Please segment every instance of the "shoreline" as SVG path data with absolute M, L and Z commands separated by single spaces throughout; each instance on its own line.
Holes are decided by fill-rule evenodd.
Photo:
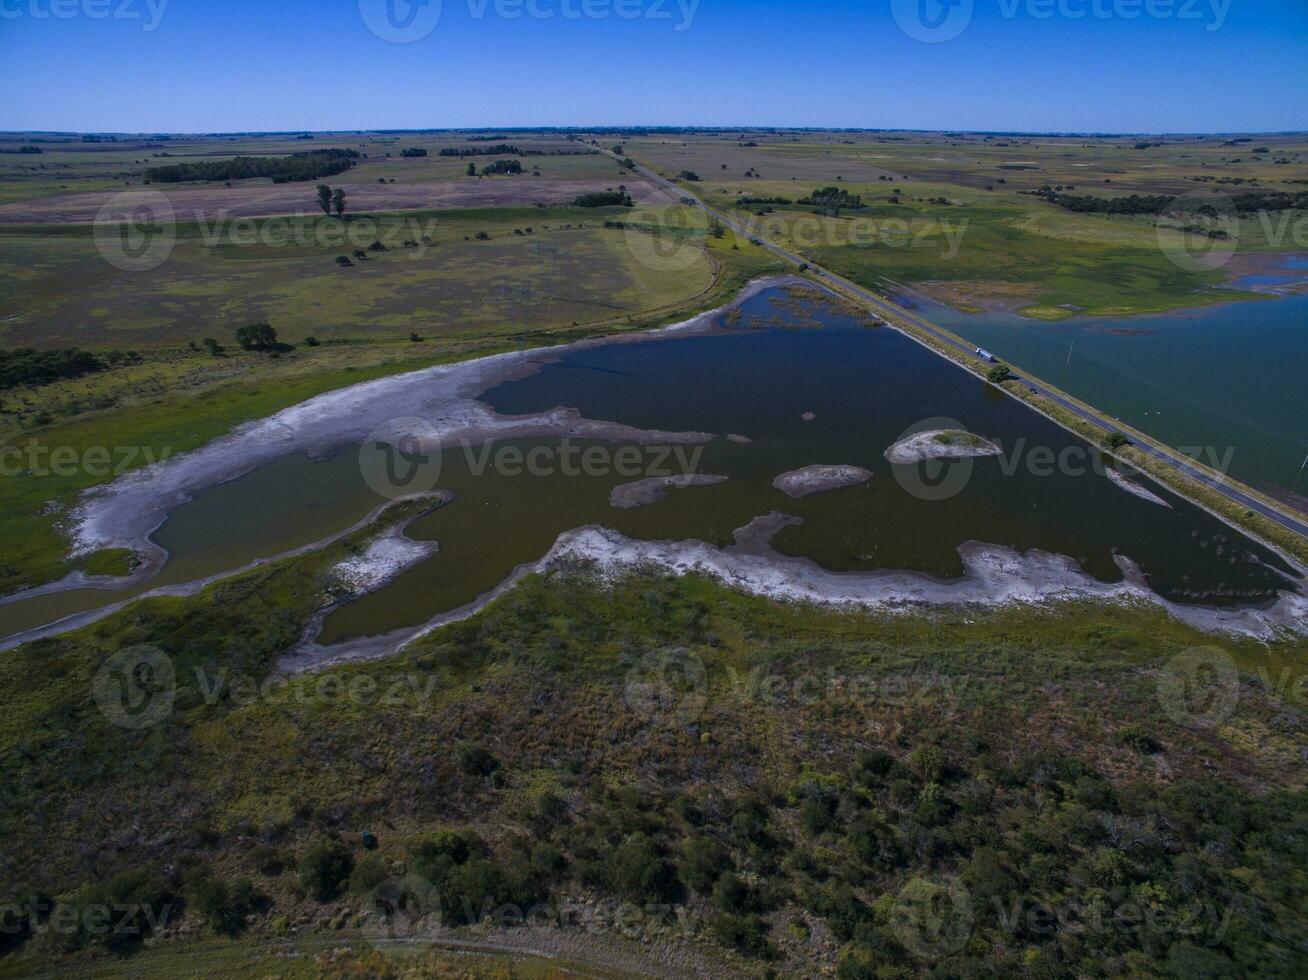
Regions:
M 170 556 L 152 537 L 175 510 L 203 492 L 238 479 L 276 459 L 298 453 L 319 455 L 368 437 L 395 420 L 427 422 L 422 437 L 446 445 L 478 445 L 493 439 L 551 436 L 649 443 L 701 444 L 716 438 L 716 433 L 656 431 L 586 418 L 565 407 L 525 416 L 503 416 L 476 399 L 497 384 L 527 376 L 569 352 L 616 342 L 650 342 L 669 337 L 711 333 L 718 317 L 769 288 L 806 283 L 802 278 L 788 274 L 754 279 L 725 304 L 654 330 L 590 338 L 555 346 L 500 353 L 389 376 L 326 392 L 266 417 L 243 424 L 201 446 L 83 492 L 70 514 L 70 556 L 117 548 L 132 550 L 141 563 L 127 577 L 88 576 L 82 571 L 0 597 L 0 607 L 58 593 L 87 588 L 119 593 L 146 584 L 160 572 Z M 337 539 L 334 535 L 304 547 L 309 551 Z M 249 564 L 215 574 L 221 578 L 242 571 Z
M 752 281 L 727 304 L 658 330 L 583 340 L 550 348 L 498 354 L 371 381 L 330 392 L 244 426 L 204 446 L 89 492 L 77 510 L 79 539 L 96 546 L 160 548 L 150 538 L 175 507 L 204 490 L 238 478 L 279 455 L 339 447 L 379 418 L 400 416 L 408 409 L 439 413 L 433 424 L 437 440 L 470 440 L 543 433 L 645 441 L 649 439 L 697 443 L 716 437 L 707 433 L 664 433 L 585 419 L 575 411 L 561 408 L 526 416 L 499 416 L 475 398 L 503 380 L 529 375 L 568 351 L 617 342 L 644 342 L 671 336 L 711 333 L 719 316 L 767 289 L 800 284 L 833 296 L 829 287 L 793 276 L 771 276 Z M 938 580 L 916 573 L 889 569 L 852 573 L 830 573 L 812 561 L 780 555 L 770 544 L 782 524 L 763 534 L 774 514 L 736 530 L 735 544 L 719 552 L 703 542 L 628 542 L 613 546 L 615 535 L 593 524 L 562 533 L 545 557 L 522 565 L 473 603 L 443 613 L 421 625 L 323 648 L 314 642 L 329 611 L 345 600 L 336 600 L 314 614 L 298 645 L 283 656 L 308 668 L 343 657 L 387 655 L 433 629 L 475 613 L 528 575 L 567 557 L 600 557 L 612 565 L 618 556 L 642 552 L 679 569 L 716 568 L 723 582 L 777 598 L 885 608 L 959 604 L 997 605 L 1081 597 L 1144 599 L 1201 628 L 1273 639 L 1279 627 L 1308 634 L 1308 598 L 1283 591 L 1274 611 L 1243 607 L 1229 610 L 1171 603 L 1149 589 L 1133 565 L 1124 584 L 1110 587 L 1090 577 L 1069 557 L 1033 552 L 1023 555 L 1003 546 L 966 542 L 959 547 L 966 571 L 960 580 Z M 265 558 L 191 582 L 162 587 L 0 639 L 0 649 L 85 626 L 145 597 L 194 594 L 213 582 L 273 561 L 316 550 L 380 517 L 393 500 L 351 528 L 288 553 Z M 0 605 L 88 584 L 67 579 L 0 599 Z M 804 562 L 799 589 L 775 589 L 771 581 Z M 1017 578 L 981 574 L 980 565 L 1025 569 Z M 100 579 L 93 587 L 114 589 L 116 580 Z M 449 389 L 434 395 L 429 388 L 436 381 Z M 140 569 L 130 577 L 138 585 L 147 578 Z M 755 564 L 746 569 L 734 565 L 746 556 Z M 994 595 L 978 589 L 978 582 L 996 588 Z M 608 557 L 594 535 L 609 541 Z M 851 582 L 863 590 L 850 597 Z M 265 435 L 272 437 L 242 453 Z M 342 433 L 341 418 L 353 427 Z
M 1292 266 L 1287 263 L 1308 261 L 1308 252 L 1298 251 L 1236 253 L 1222 270 L 1227 276 L 1223 282 L 1209 288 L 1239 291 L 1247 295 L 1206 299 L 1206 291 L 1196 291 L 1188 297 L 1194 302 L 1164 309 L 1118 313 L 1088 312 L 1083 309 L 1069 310 L 1067 317 L 1047 318 L 1023 315 L 1019 310 L 1034 304 L 1030 298 L 1000 298 L 979 296 L 948 290 L 949 280 L 933 280 L 912 284 L 895 281 L 895 290 L 916 302 L 924 301 L 965 317 L 992 316 L 1014 317 L 1021 325 L 1072 324 L 1104 318 L 1125 324 L 1134 319 L 1144 317 L 1180 317 L 1199 314 L 1226 305 L 1292 297 L 1308 291 L 1308 266 Z M 1236 285 L 1239 281 L 1250 276 L 1275 275 L 1287 270 L 1303 272 L 1298 280 L 1275 287 L 1253 288 Z M 932 293 L 934 289 L 976 309 L 967 310 Z
M 301 673 L 350 662 L 379 659 L 397 654 L 434 631 L 477 614 L 529 575 L 561 571 L 580 564 L 590 566 L 604 579 L 649 568 L 680 575 L 704 574 L 728 588 L 781 602 L 802 602 L 854 611 L 907 615 L 945 608 L 973 607 L 991 609 L 1093 599 L 1105 602 L 1143 602 L 1156 607 L 1181 622 L 1207 633 L 1242 636 L 1266 642 L 1290 636 L 1308 636 L 1308 596 L 1286 591 L 1268 608 L 1191 606 L 1167 600 L 1150 589 L 1138 565 L 1122 555 L 1115 559 L 1124 576 L 1120 583 L 1102 583 L 1082 570 L 1073 558 L 1033 549 L 1026 551 L 971 540 L 959 546 L 965 572 L 958 579 L 943 579 L 919 572 L 888 569 L 859 572 L 831 572 L 808 558 L 787 556 L 774 549 L 773 540 L 785 528 L 803 521 L 775 510 L 733 531 L 733 544 L 720 549 L 703 541 L 640 541 L 593 523 L 561 533 L 544 557 L 518 566 L 500 583 L 468 604 L 442 613 L 419 625 L 324 647 L 315 641 L 329 608 L 314 616 L 298 644 L 278 657 L 277 669 L 287 673 Z

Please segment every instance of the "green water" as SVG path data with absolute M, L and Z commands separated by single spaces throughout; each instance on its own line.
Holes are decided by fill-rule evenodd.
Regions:
M 871 329 L 824 306 L 799 312 L 772 290 L 747 301 L 742 318 L 705 335 L 608 344 L 567 352 L 535 374 L 494 388 L 483 399 L 504 414 L 526 414 L 565 404 L 592 418 L 652 429 L 719 433 L 696 457 L 661 453 L 658 447 L 627 447 L 628 473 L 615 472 L 620 447 L 600 442 L 533 439 L 495 444 L 493 458 L 472 447 L 449 447 L 442 455 L 439 485 L 455 492 L 455 501 L 417 520 L 409 536 L 440 543 L 440 552 L 369 595 L 345 604 L 328 616 L 321 639 L 325 644 L 417 625 L 490 591 L 518 565 L 541 558 L 563 530 L 596 523 L 638 539 L 698 539 L 722 546 L 752 518 L 778 510 L 804 520 L 775 539 L 783 554 L 808 556 L 830 570 L 908 569 L 947 579 L 963 573 L 958 546 L 971 540 L 1068 555 L 1102 582 L 1119 581 L 1118 552 L 1139 563 L 1156 592 L 1178 601 L 1221 605 L 1267 602 L 1287 584 L 1277 557 L 1171 493 L 1149 485 L 1172 505 L 1169 509 L 1128 494 L 1097 473 L 1044 472 L 1042 462 L 1070 452 L 1092 462 L 1094 451 L 1070 434 L 889 329 Z M 344 446 L 324 460 L 292 455 L 207 492 L 175 511 L 154 538 L 173 555 L 156 584 L 190 580 L 321 539 L 357 521 L 382 501 L 367 488 L 358 469 L 358 446 Z M 913 479 L 932 482 L 927 468 L 893 469 L 882 453 L 911 427 L 944 416 L 1002 445 L 1005 457 L 976 459 L 957 493 L 942 500 L 925 499 Z M 814 463 L 859 465 L 875 473 L 868 484 L 792 500 L 771 486 L 777 474 Z M 616 511 L 607 501 L 613 487 L 641 476 L 673 475 L 687 470 L 730 477 L 723 484 L 672 491 L 664 500 L 643 508 Z M 0 608 L 0 627 L 15 628 L 123 597 L 85 590 Z M 548 451 L 531 475 L 492 464 L 533 449 Z M 572 472 L 587 449 L 597 456 L 587 476 Z M 795 313 L 822 322 L 821 329 L 790 328 Z M 749 445 L 726 440 L 727 432 L 747 436 Z
M 1111 318 L 1077 317 L 1063 322 L 1043 323 L 1005 314 L 965 314 L 918 296 L 899 298 L 917 307 L 934 322 L 1173 447 L 1254 486 L 1293 488 L 1308 497 L 1308 474 L 1303 470 L 1308 451 L 1308 292 L 1164 314 Z M 1247 277 L 1243 285 L 1268 285 L 1304 275 Z M 1287 269 L 1302 269 L 1306 263 L 1291 263 Z

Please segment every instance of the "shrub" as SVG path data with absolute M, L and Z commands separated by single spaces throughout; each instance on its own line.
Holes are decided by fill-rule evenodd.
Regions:
M 715 917 L 712 922 L 712 929 L 717 939 L 725 945 L 751 956 L 762 957 L 769 952 L 767 941 L 767 926 L 757 915 L 739 916 L 723 914 Z
M 487 776 L 500 768 L 500 763 L 491 753 L 481 746 L 469 744 L 465 744 L 459 748 L 458 753 L 459 765 L 463 772 L 469 775 L 476 775 Z
M 75 903 L 78 914 L 76 931 L 68 937 L 68 944 L 74 948 L 95 945 L 119 955 L 128 955 L 138 950 L 147 937 L 163 926 L 179 909 L 180 904 L 165 882 L 150 869 L 139 868 L 124 873 L 84 891 Z
M 686 840 L 682 848 L 682 859 L 679 865 L 680 876 L 687 886 L 699 893 L 708 893 L 712 888 L 719 875 L 732 867 L 731 860 L 726 851 L 718 842 L 706 837 L 694 837 Z
M 363 856 L 355 865 L 349 876 L 349 889 L 356 894 L 367 894 L 391 876 L 390 865 L 389 861 L 377 854 L 370 853 Z
M 724 912 L 735 914 L 741 914 L 752 910 L 754 906 L 754 897 L 751 888 L 733 872 L 728 872 L 719 877 L 712 890 L 713 903 Z
M 264 904 L 249 879 L 241 878 L 231 884 L 215 879 L 204 879 L 193 887 L 192 896 L 195 906 L 210 927 L 220 934 L 233 936 L 243 932 L 247 925 L 246 917 L 258 911 Z
M 465 863 L 472 857 L 486 853 L 485 845 L 476 837 L 455 832 L 444 832 L 431 839 L 420 841 L 409 848 L 412 869 L 416 873 L 439 886 L 455 868 Z
M 643 905 L 651 901 L 671 903 L 679 897 L 680 891 L 678 879 L 671 865 L 661 857 L 652 840 L 641 831 L 630 835 L 611 854 L 605 873 L 608 886 L 622 898 Z
M 311 846 L 302 856 L 299 866 L 300 881 L 306 892 L 318 902 L 328 902 L 340 895 L 349 880 L 354 864 L 352 854 L 338 841 L 324 841 Z
M 95 356 L 88 352 L 72 348 L 44 351 L 25 348 L 0 352 L 0 390 L 22 385 L 37 385 L 59 380 L 77 378 L 103 369 L 105 365 Z
M 530 864 L 533 869 L 539 872 L 548 874 L 561 870 L 566 863 L 563 855 L 558 849 L 548 842 L 538 842 L 532 849 L 530 857 Z

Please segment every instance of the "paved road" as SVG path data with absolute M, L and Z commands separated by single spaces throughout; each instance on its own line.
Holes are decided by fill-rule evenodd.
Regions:
M 1074 403 L 1035 378 L 1022 378 L 1015 375 L 1015 379 L 1036 393 L 1083 420 L 1111 432 L 1118 432 L 1131 439 L 1132 445 L 1147 455 L 1172 467 L 1243 507 L 1269 519 L 1286 529 L 1308 538 L 1308 523 L 1283 512 L 1247 494 L 1237 487 L 1195 466 L 1184 457 L 1157 443 L 1143 441 L 1116 425 L 1111 419 Z M 661 188 L 695 201 L 700 208 L 740 235 L 757 243 L 785 261 L 798 265 L 804 264 L 816 278 L 837 284 L 893 323 L 894 318 L 901 319 L 944 345 L 971 355 L 975 355 L 975 349 L 913 313 L 857 285 L 770 241 L 761 238 L 725 214 L 707 205 L 698 196 L 637 163 L 635 171 Z

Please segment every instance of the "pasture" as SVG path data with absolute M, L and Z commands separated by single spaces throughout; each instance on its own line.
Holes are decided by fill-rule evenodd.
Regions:
M 1212 242 L 1212 247 L 1252 258 L 1207 270 L 1175 263 L 1168 254 L 1195 249 L 1186 231 L 1151 217 L 1072 213 L 1031 194 L 1046 185 L 1105 199 L 1133 194 L 1230 196 L 1257 191 L 1295 193 L 1308 186 L 1308 139 L 1298 136 L 1240 137 L 1049 137 L 966 134 L 732 131 L 639 137 L 626 141 L 627 152 L 671 178 L 690 170 L 701 178 L 690 187 L 758 230 L 869 287 L 892 290 L 900 284 L 913 285 L 964 310 L 1011 309 L 1041 320 L 1083 313 L 1112 315 L 1160 311 L 1250 296 L 1223 286 L 1237 274 L 1261 268 L 1256 256 L 1308 250 L 1308 215 L 1292 211 L 1244 216 L 1232 237 Z M 842 210 L 839 217 L 817 215 L 810 206 L 755 202 L 781 198 L 795 203 L 825 185 L 862 197 L 864 208 Z

